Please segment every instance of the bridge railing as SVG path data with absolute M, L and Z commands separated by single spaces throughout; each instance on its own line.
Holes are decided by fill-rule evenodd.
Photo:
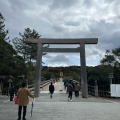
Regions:
M 89 94 L 93 96 L 95 96 L 95 86 L 92 86 L 88 85 L 88 94 Z
M 41 89 L 49 84 L 50 84 L 51 80 L 46 80 L 48 81 L 45 81 L 41 83 L 40 84 L 40 89 Z M 31 91 L 34 91 L 34 84 L 30 85 L 28 85 L 28 89 Z
M 102 89 L 98 89 L 97 92 L 98 96 L 97 97 L 99 96 L 100 97 L 112 97 L 110 95 L 110 91 L 108 90 Z M 96 90 L 95 86 L 92 86 L 88 85 L 88 94 L 96 97 L 95 92 L 96 92 Z
M 111 97 L 110 92 L 109 90 L 99 89 L 98 91 L 99 97 Z

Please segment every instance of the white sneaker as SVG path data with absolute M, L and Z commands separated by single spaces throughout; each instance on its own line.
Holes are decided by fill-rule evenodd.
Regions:
M 70 101 L 70 98 L 68 98 L 68 101 Z
M 69 100 L 72 101 L 72 100 L 73 99 Z

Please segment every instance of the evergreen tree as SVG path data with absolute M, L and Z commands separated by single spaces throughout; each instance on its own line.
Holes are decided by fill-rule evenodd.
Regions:
M 15 48 L 19 55 L 21 55 L 26 62 L 30 62 L 36 60 L 37 52 L 37 44 L 26 44 L 25 41 L 26 38 L 40 38 L 41 36 L 42 35 L 38 35 L 40 34 L 33 29 L 34 30 L 30 30 L 30 28 L 26 28 L 23 34 L 21 33 L 19 33 L 19 34 L 21 38 L 17 38 L 17 37 L 13 39 L 13 42 L 15 46 Z M 47 45 L 46 47 L 48 47 Z
M 115 64 L 119 65 L 120 63 L 120 47 L 113 49 L 112 51 L 108 50 L 106 50 L 105 57 L 99 62 L 102 64 L 108 63 L 109 64 L 113 64 L 117 65 Z
M 114 55 L 116 60 L 120 65 L 120 47 L 113 49 L 112 52 Z
M 16 53 L 14 49 L 13 50 L 12 45 L 11 45 L 6 41 L 10 38 L 7 37 L 8 33 L 8 30 L 5 30 L 5 26 L 4 22 L 5 20 L 1 13 L 0 14 L 0 64 L 1 62 L 0 67 L 0 74 L 8 74 L 9 73 L 11 69 L 10 64 L 11 66 L 11 60 L 13 56 L 13 54 L 15 54 Z
M 18 55 L 17 57 L 17 54 L 15 50 L 14 48 L 13 50 L 13 46 L 8 42 L 10 41 L 8 36 L 8 30 L 5 29 L 5 25 L 4 22 L 5 20 L 1 13 L 0 14 L 0 75 L 10 75 L 16 77 L 16 78 L 23 73 L 26 73 L 26 68 L 23 58 L 22 58 Z
M 109 50 L 106 50 L 105 55 L 105 57 L 99 62 L 102 64 L 106 64 L 110 65 L 111 64 L 115 61 L 115 57 L 113 53 Z
M 4 39 L 4 41 L 8 39 L 7 37 L 8 31 L 9 30 L 5 30 L 5 26 L 4 22 L 5 20 L 1 13 L 0 14 L 0 41 L 1 43 Z

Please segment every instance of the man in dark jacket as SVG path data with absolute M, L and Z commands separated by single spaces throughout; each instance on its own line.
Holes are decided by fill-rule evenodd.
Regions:
M 51 84 L 49 86 L 50 97 L 51 99 L 54 92 L 54 86 L 51 81 Z
M 15 92 L 15 87 L 14 89 L 13 85 L 9 88 L 10 100 L 11 101 L 13 101 L 13 99 Z
M 71 83 L 68 83 L 67 90 L 68 94 L 69 92 L 68 97 L 68 101 L 72 101 L 72 97 L 73 87 Z

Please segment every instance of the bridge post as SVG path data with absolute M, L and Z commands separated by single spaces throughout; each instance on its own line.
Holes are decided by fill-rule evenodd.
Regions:
M 80 45 L 80 54 L 81 68 L 81 76 L 82 90 L 82 97 L 84 98 L 88 98 L 88 92 L 87 79 L 86 69 L 86 65 L 85 52 L 85 45 L 86 44 L 82 43 Z
M 98 91 L 98 87 L 96 79 L 95 81 L 95 97 L 99 97 Z
M 34 95 L 35 97 L 39 97 L 40 89 L 41 75 L 41 69 L 42 65 L 41 67 L 42 61 L 42 44 L 40 43 L 38 43 L 37 57 L 36 66 L 36 71 L 35 82 L 34 91 Z

